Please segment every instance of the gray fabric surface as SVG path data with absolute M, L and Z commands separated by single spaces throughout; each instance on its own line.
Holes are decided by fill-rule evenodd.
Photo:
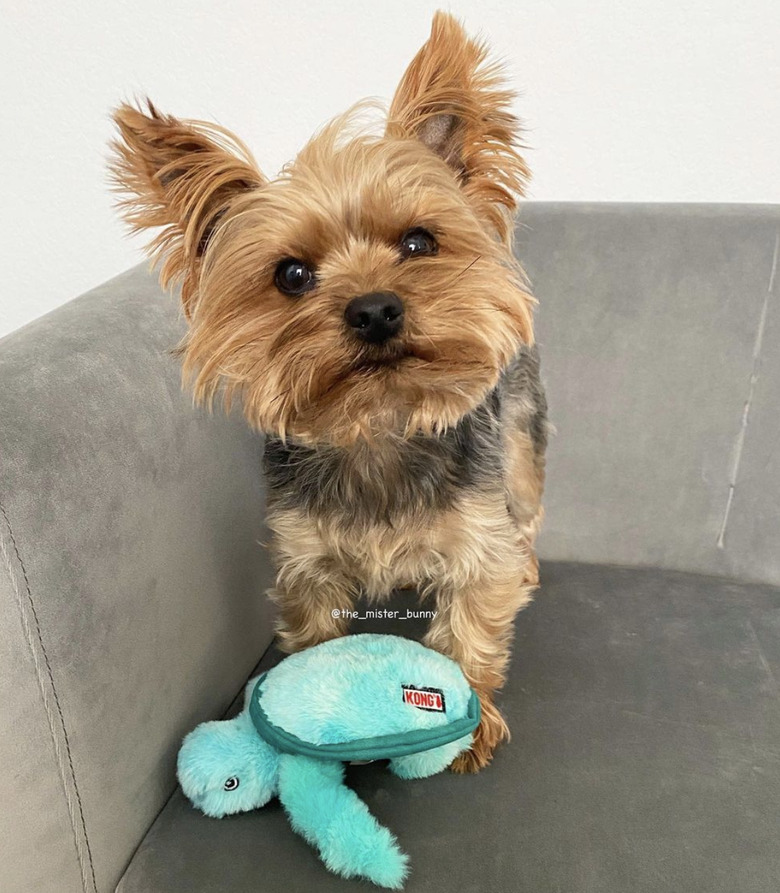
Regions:
M 597 205 L 531 205 L 523 210 L 517 245 L 539 301 L 537 326 L 551 419 L 559 434 L 551 440 L 542 555 L 560 559 L 664 566 L 780 584 L 780 290 L 777 262 L 780 210 L 779 206 Z M 718 545 L 738 452 L 741 458 L 722 549 Z
M 165 298 L 145 271 L 137 268 L 0 342 L 0 545 L 0 592 L 3 596 L 0 666 L 0 799 L 7 807 L 0 811 L 0 889 L 5 893 L 66 893 L 83 890 L 112 891 L 131 854 L 174 787 L 174 763 L 179 737 L 198 721 L 225 708 L 271 638 L 267 601 L 261 595 L 268 583 L 260 474 L 261 442 L 238 420 L 193 410 L 189 396 L 180 392 L 178 361 L 168 353 L 183 332 L 174 298 Z
M 270 609 L 260 594 L 268 583 L 259 441 L 239 419 L 195 410 L 180 389 L 178 362 L 169 352 L 183 331 L 175 299 L 162 296 L 153 276 L 140 266 L 0 341 L 0 798 L 14 808 L 0 812 L 2 893 L 110 891 L 172 790 L 175 753 L 183 733 L 205 718 L 221 715 L 270 639 Z M 523 889 L 768 891 L 777 889 L 777 857 L 766 836 L 775 832 L 778 785 L 777 725 L 778 590 L 655 572 L 548 566 L 541 600 L 519 622 L 518 656 L 505 700 L 517 736 L 490 771 L 474 779 L 439 778 L 406 786 L 374 767 L 351 774 L 373 808 L 396 829 L 415 860 L 417 890 L 427 867 L 458 860 L 458 890 Z M 538 329 L 552 420 L 559 431 L 550 446 L 546 525 L 540 546 L 544 558 L 670 567 L 780 585 L 780 314 L 776 268 L 780 211 L 777 207 L 530 205 L 524 211 L 517 245 L 539 296 Z M 274 808 L 220 825 L 187 811 L 177 793 L 143 843 L 122 885 L 125 892 L 214 889 L 268 889 L 336 886 Z M 717 542 L 732 491 L 726 535 Z
M 35 634 L 34 617 L 30 611 L 22 573 L 2 515 L 0 515 L 0 703 L 0 801 L 4 804 L 0 814 L 0 890 L 21 893 L 25 891 L 81 891 L 84 886 L 75 846 L 84 846 L 82 825 L 72 831 L 65 794 L 75 801 L 69 777 L 61 778 L 53 742 L 64 749 L 60 719 L 44 663 L 39 685 L 33 654 L 43 663 Z M 18 594 L 6 572 L 6 559 L 18 585 Z M 43 706 L 44 696 L 50 707 L 48 715 Z
M 780 673 L 780 589 L 670 571 L 547 563 L 538 600 L 518 618 L 515 654 L 502 701 L 514 738 L 499 751 L 492 766 L 477 776 L 438 775 L 422 781 L 401 781 L 380 764 L 348 768 L 348 781 L 412 857 L 408 891 L 475 893 L 544 893 L 558 890 L 585 893 L 768 893 L 780 889 L 780 850 L 777 845 L 777 805 L 780 800 L 780 704 L 776 679 Z M 327 874 L 310 847 L 294 833 L 277 801 L 254 813 L 217 820 L 202 816 L 177 792 L 145 839 L 118 888 L 120 893 L 190 893 L 194 891 L 342 891 L 368 889 L 367 885 Z M 413 622 L 355 622 L 356 629 L 418 635 L 422 629 Z M 261 666 L 278 659 L 271 651 Z M 411 604 L 402 594 L 396 605 Z

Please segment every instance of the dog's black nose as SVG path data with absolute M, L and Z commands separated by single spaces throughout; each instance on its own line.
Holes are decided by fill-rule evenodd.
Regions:
M 345 309 L 345 318 L 355 335 L 364 341 L 373 344 L 381 344 L 398 335 L 402 328 L 404 309 L 400 298 L 392 292 L 375 292 L 352 298 Z

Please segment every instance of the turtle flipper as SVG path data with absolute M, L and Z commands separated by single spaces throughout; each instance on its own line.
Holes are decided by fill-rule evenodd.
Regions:
M 474 736 L 470 733 L 465 736 L 456 740 L 422 752 L 396 757 L 390 760 L 389 768 L 396 776 L 405 779 L 425 778 L 443 771 L 460 753 L 469 749 Z
M 323 860 L 329 869 L 345 877 L 364 876 L 377 885 L 400 890 L 406 877 L 408 857 L 401 852 L 393 835 L 372 816 L 367 807 L 354 792 L 343 784 L 344 768 L 341 762 L 321 760 L 299 755 L 281 754 L 279 769 L 279 798 L 289 817 L 293 828 L 318 849 Z

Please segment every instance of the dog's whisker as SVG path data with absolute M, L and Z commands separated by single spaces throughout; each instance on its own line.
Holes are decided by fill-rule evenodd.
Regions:
M 473 260 L 458 274 L 448 283 L 448 287 L 452 285 L 465 275 L 482 257 L 482 255 L 479 255 Z

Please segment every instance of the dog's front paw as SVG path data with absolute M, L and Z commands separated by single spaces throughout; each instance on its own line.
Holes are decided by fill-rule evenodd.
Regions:
M 481 716 L 480 723 L 474 733 L 474 739 L 470 749 L 460 754 L 450 765 L 451 772 L 459 773 L 476 773 L 485 767 L 491 762 L 495 748 L 501 743 L 510 739 L 510 734 L 508 726 L 503 716 L 490 698 L 480 696 Z

